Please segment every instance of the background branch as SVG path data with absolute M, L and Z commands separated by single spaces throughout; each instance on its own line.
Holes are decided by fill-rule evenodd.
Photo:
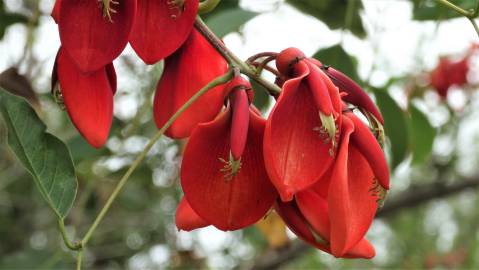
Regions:
M 479 187 L 479 175 L 478 177 L 462 179 L 448 185 L 447 184 L 435 182 L 436 183 L 411 188 L 394 197 L 387 200 L 385 206 L 377 213 L 376 218 L 388 218 L 400 212 L 405 209 L 416 207 L 432 200 L 445 198 L 459 193 L 469 189 L 475 189 Z M 256 259 L 252 265 L 245 267 L 245 269 L 276 269 L 284 264 L 308 254 L 314 248 L 299 240 L 295 240 L 289 245 L 281 249 L 269 250 Z

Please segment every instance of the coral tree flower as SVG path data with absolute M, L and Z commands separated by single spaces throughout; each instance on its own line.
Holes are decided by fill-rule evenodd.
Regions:
M 54 18 L 57 17 L 61 43 L 63 48 L 82 72 L 92 72 L 102 68 L 118 57 L 128 43 L 128 39 L 135 19 L 137 2 L 136 0 L 104 0 L 100 1 L 90 0 L 63 0 L 56 3 L 53 12 Z
M 52 75 L 52 93 L 58 93 L 73 123 L 85 139 L 93 146 L 97 148 L 101 147 L 107 140 L 112 121 L 113 111 L 113 96 L 116 90 L 116 76 L 114 67 L 111 63 L 96 71 L 89 73 L 82 73 L 62 47 L 58 52 Z
M 281 195 L 274 207 L 293 232 L 310 244 L 337 257 L 354 258 L 372 258 L 375 254 L 374 248 L 364 237 L 372 222 L 378 207 L 383 201 L 389 186 L 389 171 L 384 155 L 376 137 L 366 124 L 348 109 L 346 102 L 358 106 L 365 115 L 374 119 L 373 125 L 382 125 L 383 119 L 379 111 L 366 93 L 348 77 L 335 69 L 324 66 L 317 60 L 305 58 L 299 50 L 291 48 L 280 53 L 277 58 L 277 66 L 284 82 L 280 96 L 268 119 L 265 130 L 264 149 L 265 163 L 269 175 Z M 327 138 L 311 136 L 319 124 Z M 294 174 L 287 174 L 288 170 L 294 170 Z M 334 120 L 334 125 L 328 124 L 330 120 Z M 335 126 L 334 132 L 328 132 Z M 328 111 L 328 104 L 332 105 Z
M 382 202 L 386 194 L 386 190 L 379 182 L 389 183 L 389 174 L 384 156 L 380 147 L 374 136 L 366 125 L 352 113 L 348 112 L 343 115 L 341 134 L 339 145 L 339 151 L 333 165 L 328 171 L 313 187 L 297 193 L 293 202 L 276 202 L 276 209 L 288 225 L 296 234 L 307 242 L 322 250 L 330 253 L 337 257 L 357 257 L 370 258 L 374 256 L 374 249 L 364 237 L 372 222 L 378 207 Z
M 251 88 L 250 83 L 238 75 L 227 85 L 229 106 L 214 120 L 207 123 L 199 124 L 193 131 L 186 147 L 181 167 L 181 183 L 186 199 L 194 212 L 206 222 L 222 230 L 234 230 L 243 228 L 256 222 L 266 214 L 273 204 L 277 194 L 269 179 L 263 164 L 262 144 L 265 121 L 253 110 L 246 91 Z M 177 222 L 182 220 L 181 215 L 177 212 Z M 184 223 L 179 222 L 179 227 Z
M 266 167 L 271 180 L 277 189 L 283 201 L 288 201 L 292 199 L 294 194 L 311 186 L 322 177 L 334 160 L 337 149 L 337 142 L 341 124 L 341 103 L 338 89 L 324 73 L 313 62 L 306 58 L 302 52 L 295 48 L 290 48 L 281 52 L 275 61 L 279 71 L 286 79 L 282 87 L 282 92 L 267 120 L 264 138 L 264 153 Z
M 147 64 L 153 64 L 173 53 L 187 38 L 192 29 L 195 18 L 197 13 L 199 2 L 198 0 L 137 0 L 138 4 L 138 9 L 137 14 L 129 40 L 131 45 L 140 58 Z
M 197 30 L 193 30 L 188 39 L 175 53 L 166 59 L 164 72 L 158 84 L 154 100 L 154 117 L 158 127 L 162 127 L 171 116 L 200 89 L 217 77 L 223 74 L 227 71 L 227 63 L 224 59 Z M 210 90 L 187 109 L 171 126 L 167 131 L 166 135 L 172 138 L 184 138 L 190 136 L 193 129 L 198 123 L 212 121 L 222 108 L 225 95 L 224 90 L 225 86 L 218 86 Z

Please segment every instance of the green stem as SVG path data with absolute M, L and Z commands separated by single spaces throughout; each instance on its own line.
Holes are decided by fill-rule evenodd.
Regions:
M 447 0 L 435 0 L 439 3 L 455 11 L 464 16 L 469 18 L 469 17 L 473 16 L 475 12 L 474 11 L 472 12 L 467 11 L 460 7 L 452 3 Z
M 198 17 L 195 22 L 195 27 L 209 42 L 224 58 L 232 67 L 238 66 L 241 72 L 257 82 L 268 90 L 268 93 L 273 96 L 277 96 L 282 90 L 276 85 L 266 80 L 256 73 L 255 67 L 250 66 L 243 61 L 228 49 L 223 43 L 209 28 L 201 19 L 202 18 Z
M 137 157 L 123 177 L 121 179 L 110 196 L 98 215 L 81 241 L 82 247 L 85 247 L 98 226 L 122 189 L 135 169 L 140 165 L 156 142 L 162 137 L 164 133 L 178 117 L 200 97 L 209 90 L 217 86 L 228 82 L 233 76 L 233 69 L 223 75 L 216 78 L 201 89 L 186 102 L 164 125 L 150 140 L 142 152 Z
M 83 252 L 81 249 L 79 252 L 78 250 L 77 257 L 76 270 L 81 270 L 82 260 L 83 256 Z
M 468 17 L 469 20 L 473 26 L 478 36 L 479 36 L 479 28 L 477 24 L 478 23 L 476 23 L 474 18 Z
M 72 243 L 69 239 L 65 229 L 64 221 L 63 219 L 59 219 L 58 222 L 59 229 L 61 233 L 63 240 L 67 248 L 68 248 L 71 250 L 80 250 L 82 249 L 82 245 L 81 242 L 78 242 Z
M 206 0 L 199 3 L 198 12 L 198 14 L 203 14 L 208 13 L 214 10 L 221 0 Z

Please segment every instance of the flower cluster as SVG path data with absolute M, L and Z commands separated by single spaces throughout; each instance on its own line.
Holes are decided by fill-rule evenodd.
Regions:
M 113 96 L 116 90 L 116 76 L 113 62 L 129 43 L 140 58 L 147 64 L 153 64 L 173 54 L 185 43 L 187 48 L 200 48 L 206 52 L 213 48 L 205 48 L 206 42 L 200 40 L 197 34 L 192 31 L 199 4 L 197 0 L 57 0 L 53 9 L 52 16 L 58 25 L 61 43 L 52 76 L 52 91 L 58 102 L 64 105 L 73 123 L 88 142 L 95 147 L 101 147 L 106 141 L 111 127 L 113 111 Z M 219 56 L 215 58 L 206 60 L 215 63 L 219 61 L 223 62 L 223 66 L 213 65 L 218 68 L 181 87 L 195 87 L 211 80 L 212 76 L 221 75 L 226 68 L 226 64 Z M 158 97 L 167 100 L 166 104 L 170 104 L 171 95 L 185 95 L 189 94 L 181 91 L 173 93 L 164 89 L 170 87 L 175 74 L 170 74 L 158 86 Z M 162 122 L 166 113 L 176 106 L 172 105 L 165 108 L 155 108 L 157 122 Z M 187 58 L 189 49 L 185 48 L 170 58 L 173 66 L 178 59 Z
M 296 48 L 290 48 L 278 53 L 267 53 L 269 61 L 276 61 L 276 69 L 268 67 L 277 76 L 276 83 L 281 89 L 274 107 L 265 120 L 252 103 L 253 90 L 249 81 L 238 73 L 227 83 L 213 88 L 194 102 L 169 127 L 165 134 L 174 139 L 188 138 L 181 166 L 181 186 L 185 194 L 176 212 L 176 223 L 179 229 L 188 231 L 210 225 L 226 231 L 241 229 L 257 222 L 271 211 L 276 211 L 292 231 L 308 243 L 337 257 L 354 258 L 372 258 L 375 253 L 371 244 L 364 238 L 389 188 L 389 171 L 381 146 L 384 139 L 382 116 L 370 98 L 355 82 L 339 71 L 305 55 Z M 116 89 L 116 74 L 112 62 L 129 42 L 145 64 L 152 64 L 166 57 L 163 75 L 158 83 L 154 100 L 154 118 L 158 127 L 162 127 L 201 88 L 230 69 L 238 70 L 235 66 L 230 66 L 203 35 L 193 27 L 199 0 L 57 0 L 53 14 L 59 28 L 61 43 L 53 73 L 53 88 L 57 98 L 63 102 L 70 117 L 79 131 L 92 146 L 101 147 L 107 139 L 112 119 L 113 99 Z
M 222 230 L 236 230 L 255 223 L 273 209 L 278 212 L 290 229 L 306 242 L 337 257 L 354 258 L 370 258 L 374 256 L 374 249 L 364 237 L 370 226 L 378 208 L 382 203 L 389 187 L 389 171 L 379 142 L 383 137 L 382 128 L 383 118 L 370 98 L 359 86 L 346 76 L 333 68 L 322 65 L 319 61 L 305 57 L 298 49 L 290 48 L 278 54 L 276 60 L 279 77 L 276 81 L 280 84 L 282 91 L 266 121 L 264 120 L 251 104 L 250 83 L 242 77 L 235 77 L 226 87 L 226 106 L 215 120 L 200 124 L 193 130 L 186 147 L 181 167 L 181 184 L 185 194 L 177 210 L 176 221 L 178 228 L 187 231 L 206 226 L 212 225 Z M 350 106 L 356 106 L 371 123 L 373 130 L 355 114 Z

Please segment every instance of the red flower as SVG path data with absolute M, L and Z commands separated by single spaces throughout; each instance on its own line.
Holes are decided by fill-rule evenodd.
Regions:
M 370 130 L 353 113 L 347 113 L 343 116 L 339 151 L 333 165 L 323 177 L 312 187 L 306 190 L 298 192 L 295 197 L 295 201 L 286 203 L 278 201 L 275 208 L 290 228 L 304 240 L 322 250 L 332 254 L 337 257 L 358 257 L 371 258 L 375 255 L 374 248 L 363 238 L 372 222 L 378 206 L 384 198 L 386 190 L 380 183 L 389 183 L 389 174 L 382 150 Z
M 252 224 L 262 218 L 271 207 L 277 195 L 276 191 L 269 181 L 263 162 L 262 144 L 263 140 L 264 122 L 250 107 L 248 96 L 245 90 L 250 89 L 249 83 L 240 77 L 236 77 L 226 88 L 230 91 L 228 108 L 213 121 L 198 125 L 193 131 L 186 147 L 181 167 L 181 183 L 185 196 L 191 207 L 204 221 L 222 230 L 236 230 Z
M 298 50 L 290 47 L 279 54 L 276 60 L 278 70 L 286 78 L 282 92 L 269 117 L 266 125 L 264 139 L 264 153 L 266 167 L 271 180 L 276 187 L 283 201 L 288 201 L 292 199 L 294 194 L 311 186 L 323 176 L 333 162 L 336 151 L 341 119 L 341 103 L 338 89 L 324 73 Z
M 67 111 L 73 123 L 85 139 L 94 147 L 100 147 L 105 143 L 108 136 L 112 121 L 113 107 L 113 96 L 116 90 L 116 76 L 114 67 L 111 63 L 96 71 L 89 73 L 82 73 L 68 55 L 62 47 L 58 53 L 52 75 L 52 86 L 54 90 L 58 82 L 60 93 Z
M 435 69 L 431 72 L 430 77 L 430 84 L 437 92 L 443 98 L 447 97 L 448 90 L 452 85 L 456 85 L 461 86 L 467 83 L 467 75 L 469 68 L 469 54 L 461 60 L 456 62 L 454 62 L 447 58 L 440 58 L 439 63 Z
M 196 17 L 199 1 L 197 0 L 138 0 L 138 11 L 129 40 L 134 50 L 143 61 L 148 64 L 153 64 L 173 53 L 187 38 L 192 29 Z
M 183 197 L 178 205 L 176 212 L 175 222 L 178 229 L 181 230 L 189 231 L 200 228 L 210 225 L 199 216 L 191 207 L 184 197 Z
M 193 30 L 190 36 L 180 49 L 166 59 L 164 72 L 158 84 L 154 100 L 154 115 L 157 126 L 162 127 L 171 116 L 200 89 L 215 78 L 223 74 L 227 71 L 227 63 L 222 57 L 208 42 L 199 32 Z M 193 129 L 198 123 L 207 122 L 212 120 L 217 116 L 221 109 L 225 97 L 224 90 L 224 86 L 217 86 L 206 93 L 193 104 L 184 112 L 180 116 L 171 126 L 167 131 L 166 135 L 172 138 L 184 138 L 190 136 Z
M 100 69 L 113 61 L 123 50 L 127 44 L 130 33 L 136 13 L 136 0 L 116 0 L 118 1 L 106 0 L 99 1 L 93 0 L 70 0 L 66 1 L 61 1 L 55 5 L 53 15 L 57 18 L 62 46 L 82 72 L 92 72 Z

